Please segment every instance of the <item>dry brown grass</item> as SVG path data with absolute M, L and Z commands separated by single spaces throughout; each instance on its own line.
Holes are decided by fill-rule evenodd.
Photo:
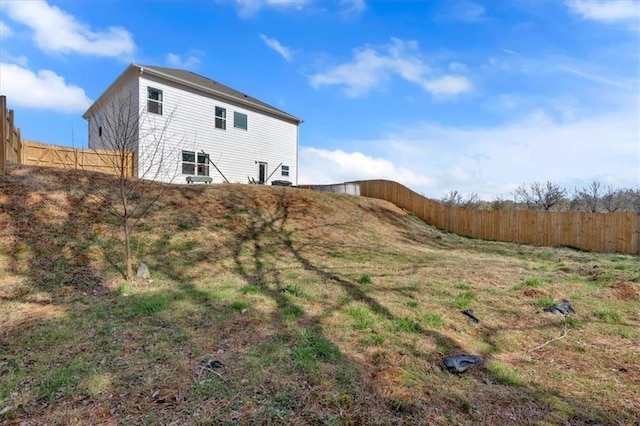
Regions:
M 0 181 L 0 423 L 51 424 L 443 424 L 633 424 L 640 416 L 640 321 L 639 302 L 640 260 L 633 256 L 592 254 L 565 249 L 542 248 L 467 239 L 435 230 L 390 204 L 382 201 L 289 188 L 230 185 L 173 186 L 133 233 L 138 260 L 148 263 L 154 279 L 129 285 L 121 278 L 121 231 L 91 196 L 92 185 L 110 185 L 110 176 L 21 166 Z M 443 372 L 439 364 L 443 356 L 465 353 L 483 355 L 486 364 L 459 377 Z M 578 313 L 568 318 L 542 312 L 544 306 L 568 298 Z M 217 375 L 204 371 L 198 379 L 199 362 L 208 355 L 225 363 Z M 459 311 L 471 307 L 481 324 L 470 324 Z

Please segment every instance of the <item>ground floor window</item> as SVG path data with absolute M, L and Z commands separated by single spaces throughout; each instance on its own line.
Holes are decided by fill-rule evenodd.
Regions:
M 209 155 L 202 153 L 198 153 L 191 151 L 182 151 L 182 174 L 194 175 L 203 176 L 209 176 Z
M 281 169 L 282 173 L 282 176 L 288 177 L 289 175 L 289 166 L 285 165 L 282 165 Z

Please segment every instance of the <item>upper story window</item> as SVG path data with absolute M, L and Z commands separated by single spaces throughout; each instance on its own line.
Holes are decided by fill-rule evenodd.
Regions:
M 283 164 L 281 168 L 282 176 L 288 177 L 289 175 L 289 166 L 284 165 Z
M 182 151 L 182 174 L 194 175 L 203 176 L 209 176 L 209 155 L 202 153 L 196 153 L 192 151 Z
M 162 90 L 153 88 L 152 87 L 148 87 L 147 111 L 151 113 L 162 115 L 163 105 L 163 94 Z
M 221 107 L 216 106 L 215 109 L 215 128 L 221 129 L 224 130 L 226 129 L 226 109 Z
M 234 127 L 242 129 L 247 130 L 248 126 L 247 128 L 248 122 L 247 115 L 242 113 L 236 112 L 234 112 Z

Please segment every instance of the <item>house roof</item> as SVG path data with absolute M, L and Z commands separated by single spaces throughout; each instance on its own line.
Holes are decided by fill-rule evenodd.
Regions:
M 190 71 L 178 69 L 147 65 L 131 64 L 101 96 L 102 97 L 122 78 L 132 69 L 137 69 L 140 75 L 147 74 L 158 77 L 209 93 L 237 103 L 263 111 L 284 119 L 300 124 L 303 120 L 257 99 L 216 81 Z M 90 109 L 82 116 L 86 116 Z

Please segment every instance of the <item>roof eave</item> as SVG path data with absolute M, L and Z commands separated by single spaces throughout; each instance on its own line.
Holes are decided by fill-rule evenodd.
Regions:
M 110 84 L 107 88 L 91 105 L 83 114 L 82 117 L 87 121 L 90 117 L 90 113 L 94 106 L 110 92 L 130 71 L 131 69 L 135 68 L 140 69 L 141 67 L 137 65 L 132 63 Z

